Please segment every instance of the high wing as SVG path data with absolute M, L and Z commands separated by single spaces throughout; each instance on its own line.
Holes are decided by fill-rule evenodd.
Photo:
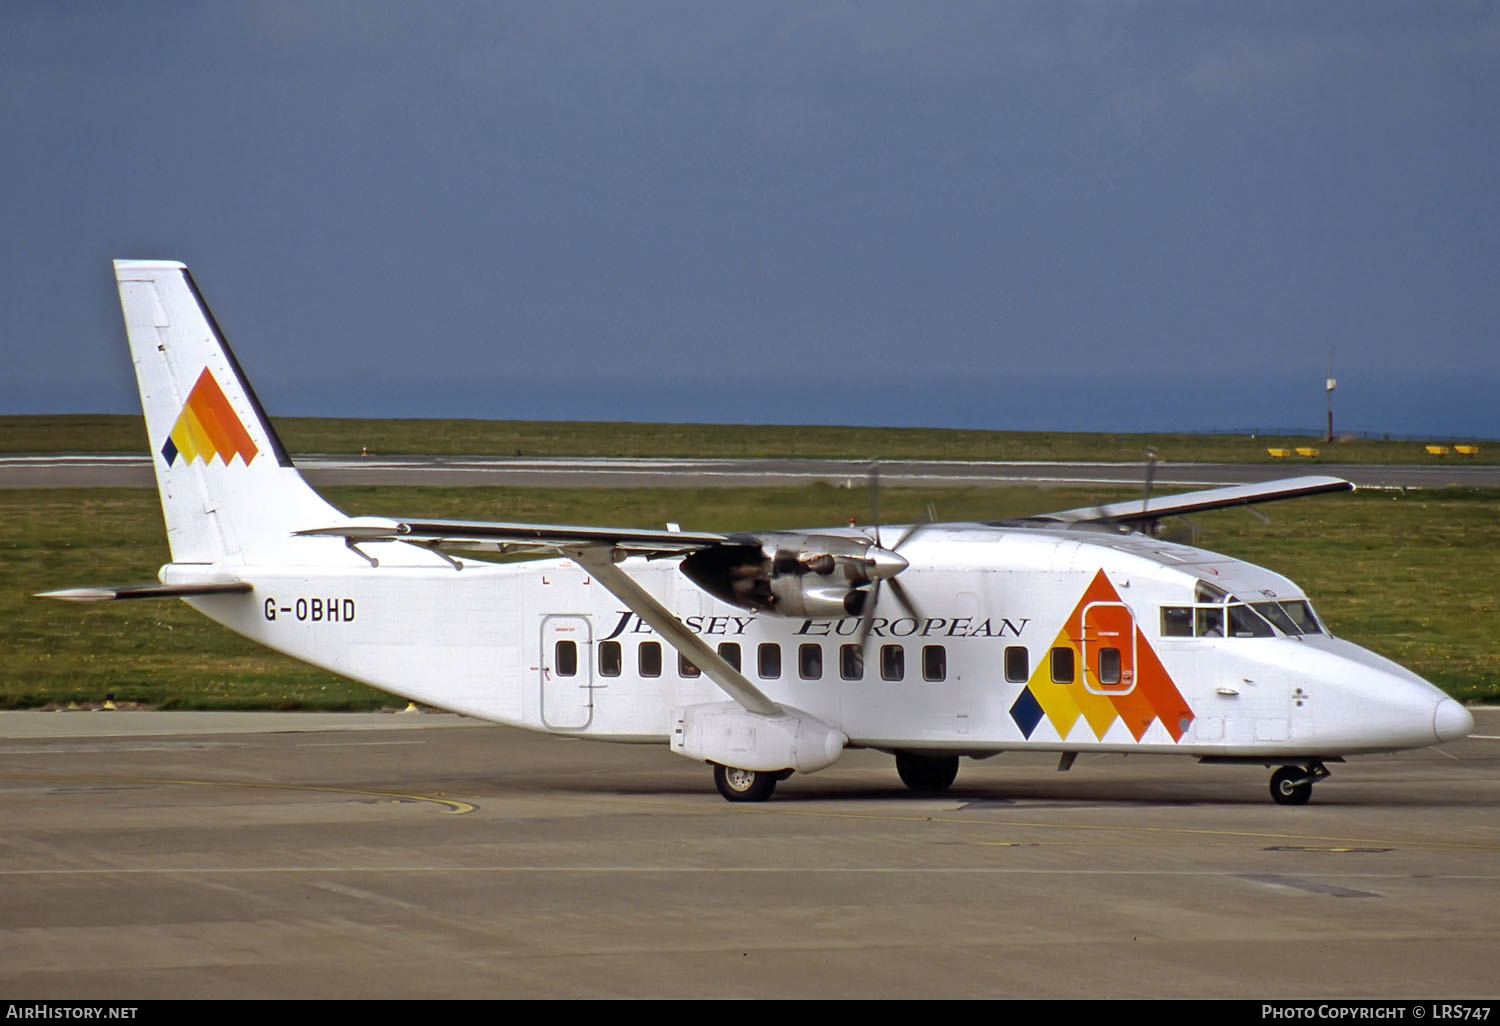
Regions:
M 732 541 L 724 534 L 645 529 L 620 529 L 604 527 L 445 520 L 358 517 L 333 527 L 307 529 L 296 533 L 307 536 L 330 535 L 344 538 L 353 543 L 364 541 L 402 541 L 431 545 L 449 545 L 506 552 L 562 552 L 565 547 L 583 545 L 605 546 L 632 554 L 652 556 L 677 555 Z
M 1117 524 L 1132 527 L 1148 526 L 1166 517 L 1262 503 L 1334 492 L 1355 490 L 1350 481 L 1330 476 L 1310 475 L 1245 485 L 1237 485 L 1140 500 L 1130 500 L 1099 506 L 1084 507 L 1023 518 L 1021 522 L 1035 524 L 1059 523 L 1064 525 Z

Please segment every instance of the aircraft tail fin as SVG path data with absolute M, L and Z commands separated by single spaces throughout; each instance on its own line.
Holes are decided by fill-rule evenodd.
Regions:
M 237 563 L 264 557 L 305 528 L 341 522 L 346 518 L 307 486 L 282 445 L 185 264 L 172 261 L 115 260 L 114 267 L 174 563 Z

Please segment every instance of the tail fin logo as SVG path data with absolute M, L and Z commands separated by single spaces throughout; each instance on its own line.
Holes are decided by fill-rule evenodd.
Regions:
M 198 457 L 208 464 L 217 456 L 227 466 L 237 454 L 248 467 L 258 453 L 258 449 L 211 372 L 205 367 L 189 395 L 161 451 L 169 466 L 174 464 L 180 454 L 189 464 Z

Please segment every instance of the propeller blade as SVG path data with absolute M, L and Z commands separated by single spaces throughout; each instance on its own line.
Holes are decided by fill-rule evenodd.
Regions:
M 878 605 L 879 595 L 882 579 L 877 577 L 874 581 L 871 591 L 862 611 L 860 627 L 857 637 L 857 645 L 862 656 L 866 649 L 866 645 L 873 623 L 874 611 Z
M 924 619 L 912 601 L 906 590 L 901 584 L 898 579 L 893 577 L 888 581 L 898 601 L 910 616 L 919 620 Z
M 1143 514 L 1148 510 L 1155 470 L 1160 454 L 1153 448 L 1148 447 L 1145 451 L 1147 458 L 1147 464 L 1145 474 L 1144 490 L 1142 510 Z

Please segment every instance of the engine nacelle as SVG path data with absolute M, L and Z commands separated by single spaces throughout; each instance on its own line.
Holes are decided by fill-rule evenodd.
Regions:
M 734 702 L 695 705 L 673 711 L 671 751 L 689 758 L 759 772 L 775 772 L 788 769 L 809 773 L 825 768 L 839 758 L 848 740 L 847 735 L 805 712 L 790 708 L 775 716 L 753 714 Z
M 703 549 L 686 557 L 680 565 L 683 573 L 710 594 L 738 607 L 790 617 L 836 618 L 860 614 L 869 598 L 868 586 L 877 580 L 897 574 L 908 565 L 900 555 L 876 546 L 869 538 L 786 532 L 731 536 L 731 544 Z

